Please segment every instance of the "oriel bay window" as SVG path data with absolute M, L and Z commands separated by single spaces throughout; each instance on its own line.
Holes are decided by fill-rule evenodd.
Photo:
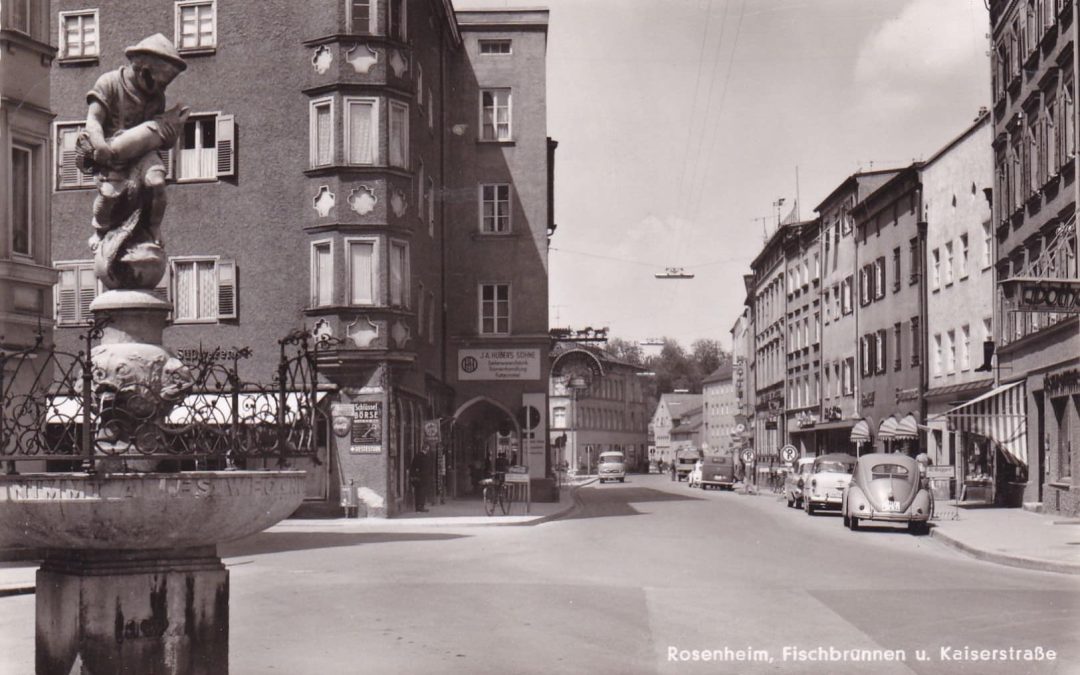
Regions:
M 345 97 L 344 103 L 345 122 L 344 126 L 345 160 L 348 165 L 371 165 L 377 162 L 378 136 L 378 99 L 368 98 Z
M 480 302 L 480 333 L 486 335 L 508 335 L 510 331 L 510 283 L 482 283 L 479 288 Z
M 392 100 L 389 104 L 389 164 L 395 167 L 408 168 L 409 146 L 409 106 Z
M 353 34 L 363 35 L 374 34 L 376 25 L 375 20 L 376 15 L 373 5 L 375 0 L 351 0 L 347 3 L 348 13 L 348 19 L 349 31 Z
M 348 304 L 353 305 L 378 305 L 378 290 L 377 275 L 378 263 L 377 240 L 373 238 L 366 239 L 347 239 L 347 277 L 349 281 L 349 293 Z
M 331 165 L 334 161 L 334 121 L 333 98 L 323 98 L 310 101 L 310 114 L 309 133 L 310 145 L 309 159 L 311 168 Z
M 410 277 L 408 244 L 404 242 L 391 240 L 389 247 L 389 305 L 395 307 L 410 307 Z
M 311 307 L 320 307 L 334 304 L 334 284 L 333 245 L 331 240 L 312 242 L 311 249 L 311 268 L 312 272 L 311 285 Z

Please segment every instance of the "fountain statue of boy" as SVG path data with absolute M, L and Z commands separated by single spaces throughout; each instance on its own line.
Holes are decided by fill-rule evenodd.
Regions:
M 165 183 L 167 170 L 158 152 L 174 145 L 188 114 L 188 109 L 177 105 L 165 110 L 165 89 L 187 66 L 173 45 L 164 35 L 155 34 L 125 49 L 130 64 L 103 74 L 87 94 L 88 112 L 85 129 L 80 133 L 76 147 L 77 164 L 82 172 L 94 174 L 98 192 L 94 205 L 92 235 L 88 243 L 95 252 L 95 272 L 107 288 L 114 289 L 153 289 L 163 276 L 167 262 L 161 242 L 160 227 L 166 204 Z

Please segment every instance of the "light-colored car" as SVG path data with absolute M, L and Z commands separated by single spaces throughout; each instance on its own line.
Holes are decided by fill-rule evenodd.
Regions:
M 831 453 L 814 458 L 811 475 L 808 480 L 804 479 L 803 496 L 803 507 L 808 515 L 813 515 L 816 510 L 829 508 L 838 509 L 842 506 L 844 492 L 850 482 L 856 459 L 853 455 L 838 453 Z
M 906 455 L 875 453 L 861 456 L 857 462 L 851 482 L 844 495 L 842 509 L 844 524 L 852 530 L 857 530 L 862 521 L 880 521 L 896 523 L 906 523 L 911 533 L 925 533 L 933 510 L 933 496 L 926 486 L 917 460 Z
M 609 451 L 600 454 L 598 460 L 598 473 L 600 483 L 617 480 L 619 482 L 625 482 L 625 461 L 624 456 L 621 452 Z
M 785 475 L 784 494 L 788 508 L 803 508 L 803 493 L 804 487 L 811 477 L 814 460 L 813 456 L 796 459 L 794 470 Z
M 692 488 L 701 486 L 703 462 L 702 460 L 698 460 L 688 475 L 688 486 Z

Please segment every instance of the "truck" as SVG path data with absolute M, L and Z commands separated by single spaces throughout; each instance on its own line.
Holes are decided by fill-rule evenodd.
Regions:
M 677 452 L 675 456 L 675 466 L 677 481 L 687 480 L 691 472 L 694 468 L 698 460 L 702 459 L 703 454 L 700 450 L 694 449 L 685 449 Z

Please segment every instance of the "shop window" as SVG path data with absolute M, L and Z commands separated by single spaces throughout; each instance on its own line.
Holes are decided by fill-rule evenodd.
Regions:
M 174 259 L 171 264 L 173 281 L 171 291 L 174 306 L 173 321 L 179 323 L 215 322 L 220 320 L 237 318 L 237 303 L 236 266 L 234 261 L 214 258 L 198 259 Z
M 175 14 L 175 37 L 174 42 L 180 53 L 212 51 L 216 48 L 216 5 L 215 0 L 183 0 L 176 3 Z
M 98 13 L 97 9 L 59 12 L 59 50 L 58 57 L 62 60 L 97 60 L 100 50 L 99 46 Z

